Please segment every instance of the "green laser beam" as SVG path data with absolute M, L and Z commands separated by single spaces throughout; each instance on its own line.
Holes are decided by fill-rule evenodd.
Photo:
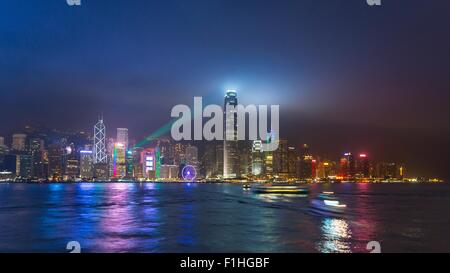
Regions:
M 170 121 L 146 137 L 141 141 L 134 146 L 134 148 L 140 148 L 144 146 L 149 143 L 149 142 L 159 138 L 160 137 L 164 135 L 171 130 L 171 128 L 173 124 L 177 119 L 178 118 L 175 118 Z

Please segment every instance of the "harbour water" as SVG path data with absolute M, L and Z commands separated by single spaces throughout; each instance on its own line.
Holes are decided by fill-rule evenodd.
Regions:
M 369 252 L 366 248 L 368 241 L 379 241 L 382 252 L 450 252 L 450 216 L 450 185 L 445 183 L 430 184 L 361 184 L 353 183 L 308 185 L 310 192 L 307 196 L 289 195 L 256 194 L 235 184 L 157 183 L 108 183 L 32 184 L 0 183 L 0 252 L 68 252 L 65 247 L 70 240 L 80 242 L 82 252 L 318 252 Z M 310 200 L 323 191 L 333 191 L 348 208 L 343 215 L 326 215 L 310 209 Z

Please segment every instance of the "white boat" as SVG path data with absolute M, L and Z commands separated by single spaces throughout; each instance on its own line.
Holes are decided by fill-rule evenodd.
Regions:
M 311 201 L 311 207 L 313 210 L 317 210 L 320 212 L 326 212 L 340 214 L 345 212 L 347 207 L 347 205 L 340 203 L 340 202 L 333 192 L 323 192 Z

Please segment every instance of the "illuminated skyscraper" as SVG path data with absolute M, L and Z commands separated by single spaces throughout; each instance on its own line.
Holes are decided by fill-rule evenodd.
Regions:
M 80 176 L 79 161 L 78 157 L 75 153 L 71 153 L 73 154 L 67 155 L 67 158 L 65 162 L 64 174 L 64 178 L 65 180 L 74 181 Z
M 161 155 L 161 164 L 169 165 L 174 163 L 174 158 L 175 148 L 173 144 L 172 143 L 170 138 L 162 137 L 157 139 L 157 145 L 160 149 Z
M 93 152 L 89 150 L 83 150 L 81 151 L 80 152 L 80 177 L 83 179 L 92 179 L 94 175 L 93 156 Z
M 141 152 L 141 163 L 143 166 L 143 176 L 148 179 L 155 179 L 160 178 L 160 155 L 159 148 L 148 148 Z
M 103 118 L 100 118 L 98 122 L 94 127 L 94 162 L 95 164 L 99 163 L 103 163 L 106 164 L 107 162 L 106 145 L 106 128 L 103 122 Z
M 174 164 L 179 165 L 185 163 L 186 159 L 186 145 L 182 143 L 179 142 L 175 144 L 173 148 L 173 158 Z
M 224 161 L 223 174 L 224 178 L 235 178 L 240 176 L 239 169 L 238 140 L 237 142 L 237 112 L 235 108 L 238 103 L 236 90 L 227 90 L 225 97 L 224 108 L 225 129 L 224 136 L 224 147 L 223 151 L 224 157 Z
M 369 178 L 370 176 L 370 165 L 369 158 L 367 154 L 362 153 L 362 154 L 359 155 L 357 160 L 356 163 L 356 177 L 359 178 Z
M 342 176 L 344 180 L 351 180 L 355 178 L 355 163 L 354 156 L 350 153 L 345 153 L 343 157 L 341 157 L 340 162 L 340 176 Z
M 274 170 L 274 151 L 265 151 L 263 148 L 264 158 L 263 156 L 264 176 L 267 178 L 271 178 L 275 175 Z M 267 144 L 277 140 L 276 133 L 277 132 L 272 131 L 268 134 L 266 139 L 261 141 L 263 144 Z
M 278 144 L 278 149 L 273 152 L 274 168 L 274 174 L 281 177 L 286 178 L 288 177 L 289 172 L 288 151 L 288 145 L 287 140 L 283 139 L 280 139 L 276 141 L 278 141 L 279 145 Z
M 252 151 L 253 141 L 249 141 L 241 140 L 242 141 L 238 141 L 239 163 L 239 169 L 240 177 L 247 177 L 252 174 Z
M 206 145 L 204 154 L 203 154 L 202 158 L 203 172 L 206 178 L 211 178 L 215 176 L 216 158 L 216 150 L 215 143 L 213 142 L 208 142 Z
M 125 145 L 122 143 L 115 143 L 113 157 L 113 177 L 118 178 L 122 178 L 126 176 L 126 152 Z
M 139 147 L 135 147 L 132 151 L 133 163 L 133 177 L 136 179 L 142 179 L 144 176 L 144 171 L 142 162 L 141 157 L 143 154 L 144 149 Z
M 262 141 L 260 140 L 255 140 L 254 142 L 253 140 L 252 151 L 252 174 L 255 176 L 259 176 L 263 174 L 263 167 L 264 167 L 263 163 L 263 159 L 264 155 L 262 149 Z
M 25 134 L 14 134 L 13 137 L 11 149 L 17 151 L 25 151 L 26 147 L 26 139 L 27 135 Z
M 133 151 L 131 150 L 127 150 L 126 153 L 126 159 L 125 157 L 126 165 L 126 177 L 127 179 L 131 179 L 134 178 L 133 160 Z
M 106 141 L 106 145 L 107 161 L 109 177 L 114 177 L 114 155 L 115 143 L 116 143 L 114 138 L 108 138 Z
M 5 145 L 4 141 L 4 137 L 0 136 L 0 146 L 4 146 Z
M 30 142 L 30 147 L 32 159 L 32 177 L 35 178 L 44 178 L 44 163 L 43 159 L 44 141 L 41 139 L 37 138 L 33 138 Z
M 309 151 L 309 147 L 307 144 L 303 144 L 301 148 L 300 154 L 299 167 L 299 178 L 302 179 L 309 179 L 313 178 L 313 157 L 310 153 Z
M 32 174 L 31 175 L 32 169 L 32 158 L 30 153 L 28 152 L 22 152 L 16 155 L 16 176 L 25 179 L 30 179 Z
M 271 151 L 264 151 L 263 163 L 264 169 L 264 173 L 265 177 L 270 178 L 274 177 L 273 176 L 273 152 Z
M 296 148 L 291 146 L 289 147 L 288 148 L 288 168 L 289 178 L 297 178 L 298 172 L 298 161 L 299 159 Z
M 116 142 L 114 138 L 108 138 L 106 141 L 106 148 L 107 158 L 108 156 L 111 157 L 107 159 L 111 159 L 107 162 L 112 161 L 112 156 L 113 156 L 115 144 Z
M 220 142 L 215 145 L 216 152 L 215 150 L 215 166 L 216 164 L 215 171 L 215 177 L 223 177 L 224 171 L 224 142 Z
M 128 129 L 126 128 L 117 128 L 117 137 L 116 141 L 119 143 L 123 143 L 124 144 L 126 149 L 128 149 L 129 142 L 128 135 Z
M 156 164 L 155 175 L 158 180 L 160 177 L 161 160 L 161 154 L 160 149 L 161 148 L 157 147 L 154 149 L 156 150 L 155 155 L 156 153 L 156 162 L 155 162 Z
M 59 143 L 57 143 L 49 145 L 48 156 L 48 171 L 49 179 L 57 181 L 61 180 L 63 173 L 63 165 L 62 167 L 64 149 L 63 149 Z

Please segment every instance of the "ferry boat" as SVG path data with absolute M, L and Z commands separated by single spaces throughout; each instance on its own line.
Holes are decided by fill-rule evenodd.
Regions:
M 309 191 L 309 189 L 305 187 L 301 187 L 297 185 L 289 184 L 267 184 L 263 185 L 259 185 L 254 187 L 252 187 L 253 192 L 257 193 L 268 194 L 307 194 Z
M 323 192 L 311 201 L 311 207 L 313 210 L 317 210 L 321 212 L 326 212 L 340 214 L 344 213 L 346 210 L 347 206 L 346 204 L 342 204 L 334 194 L 334 192 Z

